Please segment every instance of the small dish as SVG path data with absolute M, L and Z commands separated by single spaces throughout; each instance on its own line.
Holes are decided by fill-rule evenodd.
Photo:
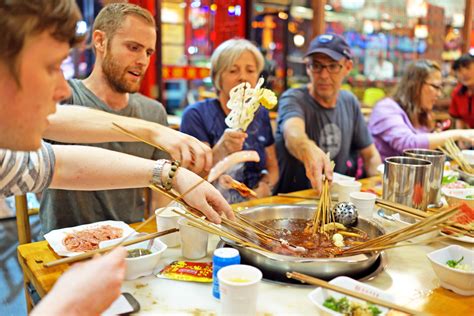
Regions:
M 167 246 L 157 238 L 155 238 L 150 248 L 151 254 L 143 255 L 138 257 L 128 258 L 125 259 L 126 263 L 126 267 L 125 280 L 131 280 L 136 279 L 140 277 L 145 276 L 152 274 L 154 270 L 157 266 L 161 258 L 161 254 L 167 249 Z M 150 241 L 148 240 L 142 242 L 124 247 L 128 250 L 139 249 L 148 249 Z M 120 242 L 121 239 L 117 240 L 102 241 L 98 247 L 103 248 L 114 245 Z
M 343 315 L 322 305 L 331 296 L 338 300 L 344 297 L 347 297 L 349 301 L 358 302 L 358 303 L 365 302 L 356 298 L 330 290 L 319 287 L 308 294 L 308 297 L 318 310 L 318 315 L 329 316 L 338 316 Z M 391 295 L 377 288 L 344 276 L 340 276 L 330 281 L 329 283 L 335 285 L 357 292 L 361 293 L 381 299 L 392 302 L 394 301 L 394 297 Z M 377 305 L 377 307 L 381 312 L 380 316 L 386 315 L 390 309 Z
M 457 245 L 452 245 L 429 253 L 428 252 L 427 256 L 431 263 L 433 269 L 440 281 L 441 286 L 461 295 L 468 296 L 474 295 L 474 251 L 468 249 Z M 470 267 L 470 271 L 466 271 L 450 267 L 446 264 L 448 260 L 458 260 L 463 257 L 464 257 L 462 262 Z
M 474 208 L 474 187 L 469 187 L 471 188 L 458 189 L 442 188 L 442 193 L 446 198 L 447 201 L 450 206 L 452 206 L 457 204 L 466 203 L 469 207 Z
M 439 233 L 444 236 L 446 236 L 451 239 L 463 242 L 468 243 L 474 244 L 474 239 L 473 237 L 465 236 L 458 236 L 449 234 L 442 231 Z

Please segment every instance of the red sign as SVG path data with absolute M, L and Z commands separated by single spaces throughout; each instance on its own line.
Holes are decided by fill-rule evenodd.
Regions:
M 163 66 L 162 72 L 162 76 L 163 80 L 172 79 L 185 79 L 189 80 L 198 79 L 203 79 L 210 76 L 210 70 L 209 68 L 189 66 Z

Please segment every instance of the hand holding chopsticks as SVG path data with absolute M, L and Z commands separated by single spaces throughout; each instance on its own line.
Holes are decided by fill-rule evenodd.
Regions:
M 287 272 L 287 277 L 293 279 L 298 280 L 304 283 L 315 285 L 331 290 L 347 295 L 378 305 L 393 309 L 412 315 L 423 315 L 423 313 L 418 311 L 413 310 L 378 298 L 361 293 L 350 290 L 339 286 L 334 285 L 320 279 L 309 276 L 301 273 L 295 272 Z

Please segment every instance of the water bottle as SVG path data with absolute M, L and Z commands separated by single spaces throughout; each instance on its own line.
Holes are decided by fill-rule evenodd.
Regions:
M 240 264 L 241 259 L 238 250 L 233 248 L 219 248 L 214 251 L 213 258 L 213 280 L 212 293 L 215 298 L 220 299 L 219 284 L 217 273 L 223 267 L 236 264 Z

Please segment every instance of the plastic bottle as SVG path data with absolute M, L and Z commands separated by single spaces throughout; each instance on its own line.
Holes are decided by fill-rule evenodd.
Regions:
M 217 273 L 223 267 L 236 264 L 240 264 L 240 259 L 239 250 L 232 248 L 219 248 L 214 251 L 213 258 L 213 280 L 212 293 L 215 298 L 220 299 L 219 284 Z

